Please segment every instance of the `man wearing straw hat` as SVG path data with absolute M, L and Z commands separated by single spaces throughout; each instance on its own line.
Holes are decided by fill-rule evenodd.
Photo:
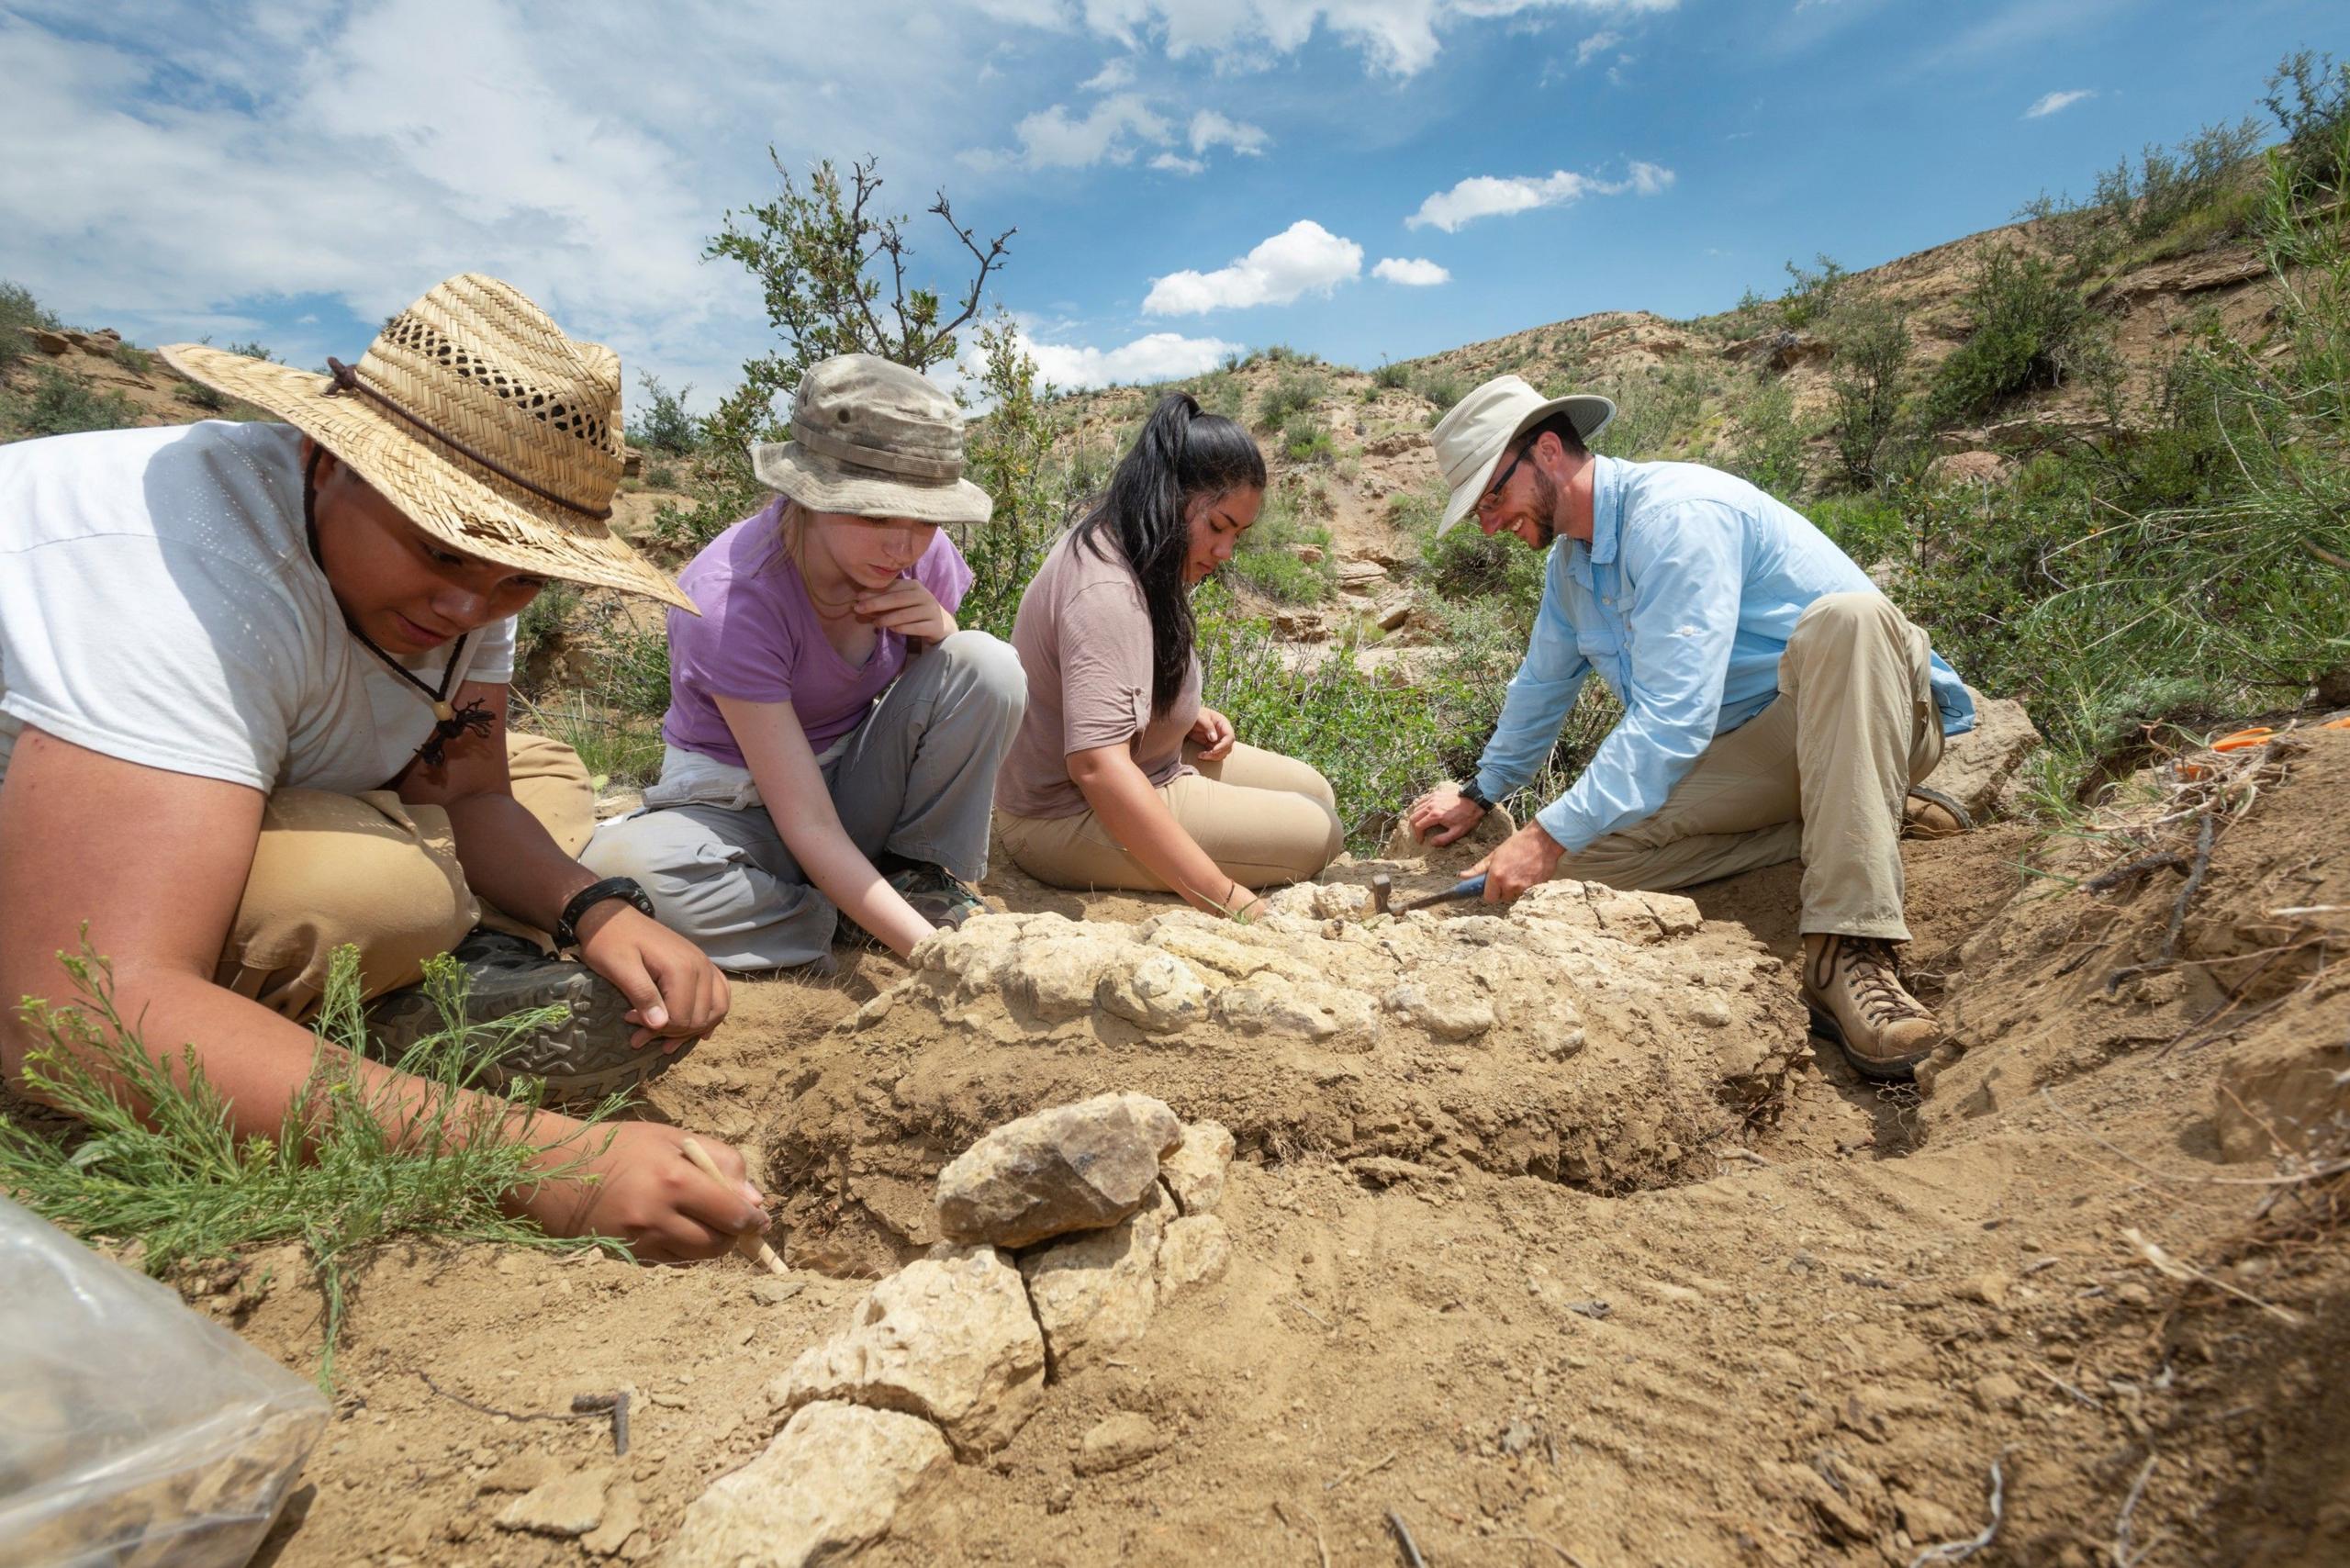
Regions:
M 66 998 L 56 954 L 86 945 L 111 960 L 117 1006 L 156 1050 L 191 1043 L 241 1134 L 269 1134 L 303 1109 L 316 1041 L 300 1022 L 317 1009 L 335 947 L 358 946 L 375 1048 L 392 1053 L 438 1026 L 418 980 L 424 958 L 453 948 L 466 971 L 475 1017 L 560 1005 L 564 1023 L 518 1038 L 497 1069 L 543 1080 L 555 1098 L 606 1092 L 647 1078 L 726 1015 L 727 984 L 694 945 L 658 924 L 641 889 L 595 876 L 574 858 L 594 824 L 586 772 L 566 747 L 506 734 L 515 614 L 554 578 L 691 604 L 609 526 L 621 465 L 620 363 L 608 348 L 570 339 L 510 285 L 468 274 L 448 280 L 392 319 L 358 363 L 315 374 L 187 343 L 162 351 L 184 373 L 285 420 L 72 435 L 0 447 L 0 996 Z M 737 1153 L 717 1145 L 724 1185 L 689 1163 L 679 1129 L 630 1121 L 583 1143 L 567 1117 L 541 1115 L 526 1135 L 594 1180 L 543 1182 L 516 1199 L 553 1231 L 621 1235 L 653 1260 L 712 1254 L 765 1219 Z M 415 1113 L 425 1086 L 387 1068 L 357 1064 L 371 1091 Z M 0 1021 L 0 1066 L 15 1078 L 33 1040 L 17 1018 Z M 567 962 L 517 932 L 550 933 Z
M 1742 480 L 1699 465 L 1628 463 L 1587 450 L 1616 411 L 1608 398 L 1579 395 L 1546 399 L 1516 375 L 1503 375 L 1474 389 L 1430 433 L 1450 495 L 1438 532 L 1474 514 L 1481 530 L 1550 551 L 1535 630 L 1472 782 L 1435 790 L 1414 803 L 1405 819 L 1415 833 L 1440 845 L 1466 834 L 1495 800 L 1532 780 L 1550 752 L 1585 678 L 1596 672 L 1626 711 L 1577 781 L 1483 862 L 1488 901 L 1509 901 L 1539 880 L 1560 876 L 1628 889 L 1668 890 L 1802 858 L 1803 991 L 1818 1031 L 1836 1040 L 1855 1070 L 1870 1079 L 1905 1080 L 1942 1037 L 1933 1017 L 1902 984 L 1895 946 L 1908 940 L 1898 845 L 1908 796 L 1922 794 L 1944 832 L 1968 825 L 1954 801 L 1915 788 L 1939 764 L 1945 736 L 1973 728 L 1974 700 L 1914 625 L 1811 522 Z

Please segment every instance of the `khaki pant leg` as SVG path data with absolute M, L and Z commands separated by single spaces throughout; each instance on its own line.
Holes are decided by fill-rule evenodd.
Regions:
M 554 739 L 509 731 L 508 757 L 511 793 L 549 832 L 565 855 L 577 857 L 596 828 L 595 793 L 586 765 L 573 749 Z
M 1200 774 L 1178 778 L 1157 791 L 1176 819 L 1228 877 L 1251 889 L 1305 879 L 1318 874 L 1344 847 L 1326 782 L 1310 766 L 1268 752 L 1239 746 L 1216 767 L 1224 778 Z M 1165 890 L 1165 883 L 1121 847 L 1090 811 L 1064 819 L 1029 819 L 999 812 L 995 821 L 1007 852 L 1023 871 L 1047 884 L 1065 888 Z M 1233 782 L 1236 763 L 1248 777 L 1276 778 L 1288 787 L 1264 788 Z
M 1562 857 L 1553 876 L 1628 890 L 1670 890 L 1796 859 L 1801 847 L 1795 704 L 1784 695 L 1753 719 L 1711 744 L 1649 818 L 1596 840 L 1583 850 Z
M 585 848 L 596 827 L 594 788 L 585 764 L 572 748 L 554 739 L 509 731 L 507 735 L 509 788 L 515 798 L 547 831 L 565 855 L 576 858 Z M 513 917 L 485 901 L 480 903 L 479 925 L 534 941 L 550 953 L 554 950 L 552 935 Z
M 1236 743 L 1225 757 L 1214 762 L 1201 762 L 1195 743 L 1185 742 L 1183 758 L 1205 777 L 1227 784 L 1254 789 L 1281 790 L 1304 795 L 1318 801 L 1335 816 L 1337 808 L 1334 790 L 1326 778 L 1307 763 L 1277 753 Z
M 363 992 L 371 998 L 420 979 L 424 958 L 452 948 L 477 921 L 477 907 L 456 860 L 451 824 L 441 808 L 404 805 L 391 790 L 352 795 L 285 789 L 266 801 L 252 868 L 215 975 L 216 982 L 297 1021 L 312 1012 L 324 991 L 331 953 L 343 943 L 360 948 Z
M 1803 611 L 1780 663 L 1780 689 L 1796 706 L 1804 861 L 1802 931 L 1806 934 L 1839 934 L 1907 941 L 1903 872 L 1898 843 L 1907 788 L 1930 774 L 1942 758 L 1942 734 L 1930 687 L 1929 639 L 1880 594 L 1824 595 Z

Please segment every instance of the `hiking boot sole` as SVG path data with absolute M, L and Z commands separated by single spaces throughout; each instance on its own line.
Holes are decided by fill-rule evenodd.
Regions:
M 1864 1079 L 1879 1082 L 1913 1082 L 1914 1068 L 1931 1055 L 1931 1048 L 1902 1057 L 1874 1059 L 1853 1050 L 1834 1016 L 1808 997 L 1805 999 L 1812 1036 L 1831 1041 L 1853 1070 Z
M 659 1040 L 636 1048 L 628 1044 L 636 1027 L 624 1018 L 631 1006 L 621 991 L 581 963 L 547 964 L 513 973 L 475 974 L 464 1003 L 468 1019 L 490 1021 L 532 1009 L 560 1005 L 568 1011 L 567 1020 L 522 1036 L 479 1075 L 482 1087 L 503 1092 L 517 1077 L 542 1080 L 550 1104 L 598 1099 L 649 1082 L 689 1053 L 692 1042 L 665 1052 Z M 398 992 L 368 1009 L 369 1032 L 376 1050 L 395 1059 L 413 1043 L 442 1029 L 442 1018 L 428 995 Z

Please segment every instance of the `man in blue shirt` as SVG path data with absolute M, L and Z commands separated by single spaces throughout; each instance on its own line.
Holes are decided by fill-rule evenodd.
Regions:
M 1505 902 L 1553 876 L 1657 890 L 1803 858 L 1804 994 L 1818 1030 L 1837 1040 L 1856 1070 L 1874 1079 L 1900 1080 L 1940 1042 L 1940 1027 L 1900 981 L 1895 945 L 1908 940 L 1898 844 L 1907 795 L 1940 761 L 1944 737 L 1974 727 L 1974 700 L 1921 633 L 1810 521 L 1741 479 L 1696 464 L 1638 464 L 1591 454 L 1586 446 L 1616 411 L 1604 397 L 1548 398 L 1507 375 L 1478 386 L 1430 434 L 1451 496 L 1438 532 L 1472 514 L 1488 536 L 1507 532 L 1550 557 L 1535 630 L 1472 785 L 1431 790 L 1406 815 L 1414 833 L 1438 845 L 1466 834 L 1494 801 L 1530 781 L 1547 758 L 1586 676 L 1596 673 L 1626 711 L 1576 782 L 1483 861 L 1487 901 Z

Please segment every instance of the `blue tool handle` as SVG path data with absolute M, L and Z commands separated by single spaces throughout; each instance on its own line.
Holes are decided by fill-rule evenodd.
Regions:
M 1487 879 L 1486 874 L 1480 874 L 1459 882 L 1447 896 L 1449 900 L 1455 900 L 1482 897 L 1486 888 Z

